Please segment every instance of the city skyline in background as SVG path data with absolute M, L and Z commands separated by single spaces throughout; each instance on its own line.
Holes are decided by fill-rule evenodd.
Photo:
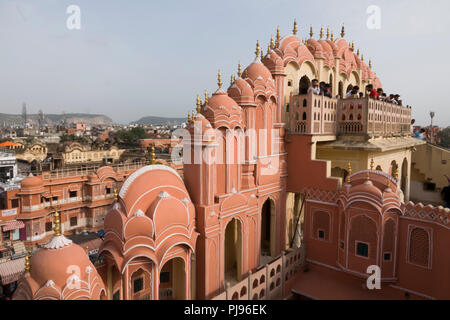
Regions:
M 334 2 L 248 0 L 242 3 L 237 1 L 137 2 L 124 4 L 120 1 L 65 1 L 45 0 L 37 4 L 30 1 L 16 1 L 0 0 L 0 39 L 3 48 L 0 52 L 1 69 L 0 84 L 3 90 L 0 99 L 0 113 L 20 114 L 25 101 L 30 115 L 42 109 L 45 114 L 78 113 L 105 114 L 118 123 L 128 123 L 145 116 L 182 117 L 195 108 L 195 97 L 206 89 L 211 94 L 217 89 L 216 81 L 218 68 L 222 73 L 224 86 L 228 87 L 230 75 L 236 73 L 239 60 L 245 67 L 253 61 L 256 39 L 265 53 L 270 36 L 274 36 L 278 24 L 283 36 L 291 33 L 294 17 L 299 23 L 299 39 L 309 38 L 310 24 L 314 29 L 314 38 L 318 38 L 321 26 L 332 29 L 337 39 L 342 23 L 345 23 L 347 41 L 354 42 L 367 61 L 372 59 L 373 69 L 381 80 L 386 93 L 401 93 L 405 105 L 411 105 L 418 125 L 430 125 L 429 111 L 436 112 L 435 125 L 449 126 L 447 105 L 450 99 L 444 87 L 450 67 L 439 60 L 439 53 L 443 54 L 450 49 L 450 42 L 447 33 L 450 22 L 445 16 L 450 8 L 448 1 L 442 0 L 433 1 L 433 7 L 419 0 L 390 2 L 386 0 L 361 1 L 351 0 L 345 8 Z M 81 8 L 81 30 L 67 30 L 67 7 L 74 4 Z M 369 30 L 365 24 L 369 16 L 366 12 L 369 5 L 380 6 L 382 23 L 380 30 Z

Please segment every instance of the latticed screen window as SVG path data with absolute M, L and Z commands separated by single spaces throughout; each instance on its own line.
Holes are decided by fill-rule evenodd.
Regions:
M 77 226 L 77 217 L 71 217 L 70 220 L 70 224 L 71 228 L 73 226 Z
M 318 238 L 320 239 L 324 239 L 325 237 L 325 232 L 323 230 L 319 230 L 318 233 Z
M 429 241 L 430 241 L 428 232 L 421 228 L 416 228 L 411 231 L 410 237 L 410 241 L 409 260 L 411 263 L 426 267 L 428 267 L 429 263 Z
M 160 283 L 168 283 L 170 280 L 170 273 L 168 272 L 161 272 L 160 277 Z
M 143 288 L 143 278 L 139 278 L 135 280 L 134 279 L 133 286 L 133 292 L 136 293 L 140 292 Z
M 48 232 L 52 231 L 53 228 L 52 223 L 53 222 L 47 222 L 45 225 L 45 231 Z
M 357 255 L 363 257 L 368 257 L 369 255 L 369 247 L 368 245 L 364 243 L 358 242 L 357 245 Z

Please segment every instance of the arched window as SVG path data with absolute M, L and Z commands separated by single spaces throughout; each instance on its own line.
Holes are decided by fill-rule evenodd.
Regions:
M 310 86 L 310 80 L 307 76 L 303 76 L 300 80 L 299 85 L 299 93 L 300 95 L 307 94 L 308 90 Z
M 303 107 L 307 107 L 307 101 L 305 98 L 303 101 Z
M 428 232 L 422 228 L 416 227 L 411 231 L 410 235 L 409 258 L 410 263 L 425 267 L 429 267 L 429 262 L 430 254 L 429 256 L 430 241 Z
M 288 103 L 286 107 L 286 112 L 289 113 L 289 110 L 290 106 Z
M 303 114 L 303 117 L 302 117 L 305 122 L 307 119 L 307 115 L 305 111 Z

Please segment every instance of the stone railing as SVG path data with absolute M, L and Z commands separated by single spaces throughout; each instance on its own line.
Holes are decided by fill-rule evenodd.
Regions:
M 338 133 L 347 135 L 358 134 L 383 135 L 393 135 L 397 134 L 406 135 L 410 134 L 411 114 L 411 108 L 401 106 L 366 97 L 357 99 L 342 99 L 338 100 Z
M 297 272 L 305 264 L 306 258 L 306 252 L 304 243 L 300 249 L 284 251 L 281 256 L 270 263 L 260 268 L 254 273 L 250 272 L 246 278 L 240 282 L 232 286 L 227 283 L 224 291 L 212 300 L 280 300 L 284 298 L 286 284 Z
M 335 99 L 330 98 L 320 95 L 314 95 L 312 92 L 305 95 L 291 95 L 289 105 L 289 126 L 291 134 L 308 135 L 334 135 L 338 134 L 345 135 L 363 134 L 378 135 L 406 135 L 410 134 L 411 115 L 411 108 L 401 106 L 367 97 L 363 98 Z
M 50 172 L 43 173 L 42 178 L 45 180 L 72 177 L 86 176 L 97 171 L 99 169 L 105 166 L 91 166 L 89 167 L 85 167 L 62 169 L 54 170 Z M 149 164 L 145 162 L 141 161 L 140 162 L 126 163 L 116 164 L 110 166 L 117 172 L 133 171 L 145 166 Z
M 291 95 L 289 105 L 290 130 L 292 134 L 321 135 L 332 135 L 336 134 L 337 106 L 337 100 L 320 95 L 314 95 L 311 91 L 309 94 L 301 95 Z

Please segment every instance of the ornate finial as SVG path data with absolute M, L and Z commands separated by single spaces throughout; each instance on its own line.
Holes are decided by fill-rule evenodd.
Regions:
M 351 49 L 354 50 L 355 48 L 354 43 L 352 40 Z
M 276 42 L 276 47 L 278 48 L 280 45 L 280 41 L 281 39 L 280 34 L 280 30 L 278 25 L 277 27 Z
M 296 19 L 294 19 L 294 23 L 293 34 L 296 35 L 298 31 L 297 27 L 297 23 Z
M 374 159 L 373 158 L 371 159 L 370 168 L 372 170 L 374 170 Z
M 357 51 L 357 55 L 359 58 L 360 54 L 360 51 L 358 47 Z
M 345 36 L 345 26 L 343 23 L 341 33 L 341 38 L 344 38 Z
M 152 146 L 151 159 L 152 164 L 154 165 L 156 163 L 156 159 L 155 148 L 156 147 Z
M 313 28 L 311 24 L 310 29 L 310 37 L 312 38 L 314 34 L 313 32 Z
M 189 112 L 188 113 L 187 118 L 187 122 L 190 123 L 191 123 L 191 116 Z
M 25 271 L 26 273 L 30 273 L 31 269 L 30 259 L 31 255 L 31 251 L 28 251 L 26 256 L 25 259 Z
M 194 123 L 196 118 L 195 117 L 195 112 L 196 111 L 192 110 L 192 117 L 191 115 L 192 119 L 193 124 Z
M 351 183 L 351 179 L 350 177 L 352 173 L 352 169 L 350 161 L 348 164 L 348 170 L 347 183 L 349 184 Z
M 204 94 L 205 102 L 205 106 L 208 102 L 208 100 L 209 98 L 207 90 L 205 90 Z
M 222 86 L 222 82 L 220 69 L 218 72 L 218 84 L 219 90 Z
M 331 32 L 331 36 L 330 40 L 333 41 L 334 41 L 334 34 L 335 33 Z
M 114 202 L 118 202 L 119 200 L 118 196 L 118 192 L 117 188 L 114 188 L 113 194 L 114 198 Z
M 327 33 L 326 37 L 328 37 L 325 39 L 329 40 L 330 36 L 330 29 L 331 28 L 327 27 Z
M 261 61 L 263 58 L 263 51 L 261 48 L 260 59 Z
M 260 53 L 260 49 L 259 40 L 257 40 L 255 54 L 257 59 L 259 57 Z
M 199 95 L 197 95 L 196 103 L 197 107 L 197 114 L 200 114 L 202 102 Z
M 268 55 L 270 53 L 271 49 L 270 45 L 270 41 L 269 40 L 267 51 Z
M 242 74 L 242 66 L 239 60 L 238 67 L 238 71 L 237 73 L 239 78 L 241 78 Z
M 54 217 L 54 222 L 55 226 L 54 228 L 55 236 L 61 236 L 60 221 L 60 215 L 57 210 L 55 210 Z
M 364 55 L 362 53 L 361 57 L 361 61 L 365 62 L 364 61 Z
M 274 42 L 273 36 L 271 36 L 270 43 L 270 49 L 273 50 L 275 45 Z
M 231 75 L 230 78 L 230 87 L 233 83 L 233 75 Z
M 324 35 L 324 30 L 322 25 L 320 32 L 320 39 L 322 39 Z
M 372 69 L 372 62 L 373 61 L 369 60 L 369 68 Z
M 369 171 L 367 171 L 366 176 L 366 180 L 369 181 L 370 181 L 370 175 Z
M 87 254 L 89 254 L 89 245 L 88 247 L 87 244 L 85 249 Z

